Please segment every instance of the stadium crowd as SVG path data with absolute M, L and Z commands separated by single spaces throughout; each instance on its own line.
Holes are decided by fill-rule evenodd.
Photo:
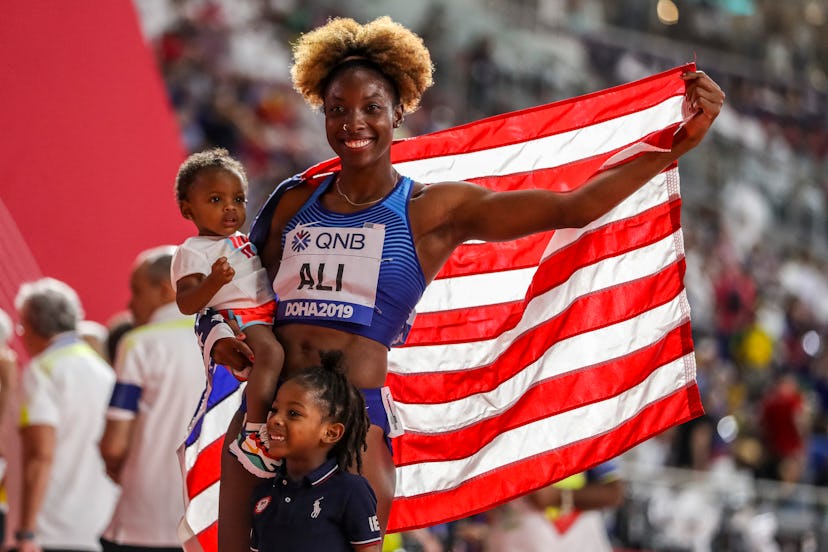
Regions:
M 322 118 L 309 111 L 288 80 L 289 45 L 299 34 L 338 14 L 364 20 L 391 12 L 423 37 L 436 61 L 435 84 L 418 111 L 404 120 L 404 134 L 417 135 L 503 112 L 544 103 L 619 84 L 694 59 L 719 82 L 728 94 L 727 108 L 714 128 L 715 138 L 682 161 L 683 223 L 687 263 L 686 281 L 693 314 L 699 382 L 707 414 L 637 447 L 620 460 L 630 484 L 627 504 L 618 508 L 608 524 L 615 545 L 632 549 L 658 546 L 681 550 L 681 527 L 658 543 L 633 528 L 641 518 L 667 532 L 668 520 L 638 510 L 633 485 L 638 469 L 682 468 L 702 473 L 748 474 L 750 485 L 773 480 L 785 485 L 766 505 L 761 494 L 750 507 L 773 512 L 781 521 L 784 510 L 816 512 L 813 530 L 818 540 L 828 502 L 802 499 L 802 489 L 828 486 L 828 231 L 828 6 L 818 1 L 777 2 L 770 0 L 687 0 L 675 26 L 661 23 L 651 2 L 580 0 L 425 2 L 418 10 L 395 1 L 348 8 L 323 0 L 135 0 L 149 46 L 153 49 L 188 152 L 221 145 L 243 162 L 251 182 L 249 209 L 253 212 L 279 181 L 331 155 L 326 143 L 320 142 Z M 484 517 L 405 536 L 407 550 L 441 550 L 450 540 L 454 550 L 482 550 L 482 540 L 474 527 Z M 706 541 L 685 549 L 740 549 L 723 528 L 725 505 L 715 503 Z M 480 17 L 468 22 L 460 14 L 472 4 Z M 681 504 L 673 497 L 676 510 L 697 508 L 698 502 Z M 650 492 L 647 503 L 656 505 L 660 497 Z M 800 544 L 805 531 L 789 537 Z

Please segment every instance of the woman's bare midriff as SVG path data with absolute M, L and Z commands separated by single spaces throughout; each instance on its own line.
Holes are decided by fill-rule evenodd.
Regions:
M 320 361 L 319 352 L 337 350 L 343 353 L 345 366 L 349 380 L 358 388 L 376 388 L 384 386 L 387 372 L 387 348 L 379 342 L 360 336 L 334 329 L 304 324 L 289 324 L 275 328 L 275 333 L 285 352 L 285 363 L 283 369 L 283 377 L 289 377 L 311 366 L 319 365 Z

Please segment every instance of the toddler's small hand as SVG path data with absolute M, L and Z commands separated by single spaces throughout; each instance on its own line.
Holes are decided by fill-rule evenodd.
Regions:
M 224 284 L 229 283 L 233 279 L 235 272 L 226 257 L 219 257 L 213 264 L 211 268 L 211 276 L 216 280 Z

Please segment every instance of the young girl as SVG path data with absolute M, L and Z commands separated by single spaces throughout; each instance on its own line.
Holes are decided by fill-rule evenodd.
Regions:
M 351 466 L 361 473 L 361 454 L 365 447 L 369 421 L 364 400 L 359 390 L 348 381 L 341 366 L 342 353 L 336 351 L 321 353 L 321 365 L 302 372 L 284 382 L 275 397 L 267 423 L 271 452 L 283 458 L 283 463 L 277 477 L 272 482 L 262 483 L 252 495 L 253 515 L 250 549 L 262 552 L 276 550 L 282 552 L 335 551 L 380 551 L 381 539 L 376 497 L 366 479 L 347 471 Z
M 283 350 L 272 332 L 276 303 L 260 260 L 253 246 L 239 229 L 246 220 L 246 197 L 247 183 L 244 168 L 223 149 L 212 149 L 189 156 L 180 167 L 176 181 L 176 193 L 181 214 L 194 223 L 198 230 L 198 236 L 187 239 L 177 250 L 172 261 L 171 276 L 176 289 L 177 304 L 182 313 L 194 314 L 210 306 L 220 312 L 225 319 L 237 322 L 253 352 L 249 381 L 246 389 L 247 417 L 241 432 L 230 446 L 230 450 L 247 470 L 259 477 L 272 478 L 278 462 L 267 450 L 267 436 L 265 423 L 270 401 L 276 389 L 284 358 Z M 247 379 L 246 372 L 236 372 L 236 378 Z

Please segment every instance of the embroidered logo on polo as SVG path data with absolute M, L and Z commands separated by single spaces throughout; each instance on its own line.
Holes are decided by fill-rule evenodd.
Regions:
M 324 498 L 325 497 L 321 497 L 317 499 L 316 499 L 313 504 L 313 509 L 311 513 L 311 518 L 316 518 L 321 514 L 322 510 L 321 506 L 321 502 Z
M 259 514 L 263 512 L 271 502 L 271 497 L 265 497 L 256 502 L 254 510 L 255 514 Z
M 284 249 L 279 271 L 273 283 L 273 289 L 280 299 L 276 316 L 281 320 L 320 320 L 343 321 L 365 325 L 371 325 L 376 297 L 376 291 L 385 233 L 384 225 L 367 223 L 363 228 L 341 228 L 298 226 L 287 234 L 286 242 L 292 245 Z

